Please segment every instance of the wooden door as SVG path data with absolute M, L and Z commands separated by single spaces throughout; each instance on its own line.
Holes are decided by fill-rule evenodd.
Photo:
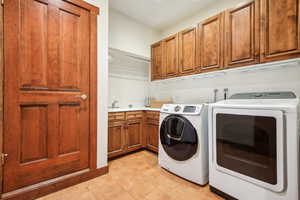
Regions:
M 4 10 L 5 52 L 5 96 L 4 100 L 5 106 L 4 111 L 5 115 L 4 152 L 8 154 L 4 168 L 4 182 L 3 191 L 8 192 L 26 186 L 84 169 L 89 168 L 89 146 L 90 122 L 89 95 L 90 88 L 89 84 L 90 56 L 90 18 L 89 11 L 76 6 L 66 1 L 42 0 L 11 0 L 5 1 Z
M 197 32 L 197 28 L 192 28 L 183 31 L 179 33 L 179 71 L 182 75 L 185 74 L 190 74 L 194 72 L 195 71 L 196 63 L 196 44 Z
M 261 62 L 265 62 L 295 58 L 300 56 L 300 4 L 299 0 L 261 0 L 261 18 L 262 16 L 261 25 Z
M 158 152 L 159 134 L 159 123 L 158 121 L 150 120 L 152 121 L 148 121 L 146 125 L 147 137 L 147 147 L 151 150 Z
M 125 137 L 125 122 L 111 122 L 110 124 L 109 122 L 108 135 L 108 157 L 110 158 L 121 154 L 125 152 L 125 144 L 126 146 Z
M 130 120 L 127 122 L 126 133 L 126 141 L 127 151 L 133 151 L 138 149 L 142 147 L 143 143 L 142 132 L 142 124 L 143 126 L 142 120 Z
M 227 10 L 225 13 L 225 49 L 225 68 L 237 67 L 259 63 L 259 54 L 260 56 L 259 47 L 259 29 L 260 25 L 259 10 L 259 0 L 251 1 L 251 2 L 237 8 Z
M 151 46 L 151 80 L 157 80 L 162 78 L 163 76 L 163 47 L 162 42 L 159 42 L 152 45 Z
M 199 35 L 198 33 L 199 41 L 198 48 L 199 48 L 197 57 L 198 56 L 199 57 L 198 62 L 200 62 L 199 66 L 200 64 L 201 71 L 211 71 L 218 70 L 223 68 L 223 46 L 224 36 L 223 13 L 221 13 L 204 21 L 198 25 Z
M 175 34 L 165 39 L 163 44 L 164 46 L 164 52 L 163 61 L 165 65 L 166 76 L 169 78 L 172 77 L 176 76 L 178 72 L 178 34 Z

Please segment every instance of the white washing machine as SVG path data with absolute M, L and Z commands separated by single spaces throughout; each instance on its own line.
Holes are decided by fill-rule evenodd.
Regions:
M 159 151 L 158 158 L 160 166 L 169 171 L 192 182 L 202 185 L 208 184 L 208 136 L 207 117 L 208 105 L 204 104 L 200 105 L 186 105 L 166 104 L 161 107 L 159 134 L 160 135 L 159 146 Z
M 233 95 L 229 100 L 218 102 L 209 106 L 209 154 L 210 172 L 209 182 L 212 191 L 241 200 L 299 200 L 299 101 L 292 92 L 273 92 L 269 93 L 246 93 Z

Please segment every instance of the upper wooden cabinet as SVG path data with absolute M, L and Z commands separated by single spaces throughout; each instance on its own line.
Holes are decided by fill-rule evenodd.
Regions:
M 198 36 L 199 38 L 198 55 L 200 59 L 198 59 L 199 64 L 201 69 L 201 71 L 211 71 L 218 70 L 222 68 L 223 68 L 223 52 L 224 30 L 224 17 L 223 13 L 222 13 L 204 21 L 198 25 L 199 34 Z
M 165 66 L 164 66 L 167 78 L 168 77 L 173 77 L 177 75 L 178 71 L 178 34 L 175 34 L 163 40 L 164 52 L 163 51 L 164 57 L 164 62 Z
M 268 62 L 283 60 L 300 57 L 300 0 L 253 0 L 241 6 L 227 10 L 202 22 L 199 23 L 197 28 L 188 29 L 164 39 L 162 43 L 155 44 L 156 49 L 163 48 L 160 60 L 152 56 L 152 66 L 159 60 L 161 64 L 161 73 L 166 75 L 159 77 L 167 78 L 184 75 L 207 72 Z M 154 78 L 159 73 L 154 72 Z
M 196 67 L 196 49 L 197 27 L 189 29 L 183 31 L 179 33 L 179 72 L 182 74 L 189 74 L 194 72 Z
M 151 79 L 154 80 L 161 79 L 163 75 L 163 57 L 162 59 L 163 53 L 163 47 L 162 42 L 157 42 L 151 46 Z
M 224 50 L 225 68 L 238 67 L 253 64 L 259 63 L 259 19 L 259 0 L 256 0 L 237 8 L 227 10 L 225 13 L 225 43 Z
M 261 62 L 267 62 L 271 61 L 287 59 L 292 58 L 299 57 L 300 51 L 300 33 L 299 29 L 300 21 L 300 5 L 299 0 L 261 0 L 261 15 L 262 19 L 261 28 Z

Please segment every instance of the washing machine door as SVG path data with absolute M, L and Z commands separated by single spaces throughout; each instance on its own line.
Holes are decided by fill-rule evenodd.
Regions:
M 178 115 L 170 115 L 164 119 L 161 125 L 160 132 L 160 141 L 162 146 L 164 150 L 169 156 L 175 160 L 180 161 L 184 161 L 189 159 L 197 152 L 198 144 L 198 139 L 196 130 L 189 120 L 182 116 Z

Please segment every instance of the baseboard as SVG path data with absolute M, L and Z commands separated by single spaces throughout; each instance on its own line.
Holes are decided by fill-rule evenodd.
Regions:
M 105 167 L 93 170 L 84 170 L 74 173 L 61 177 L 40 183 L 33 186 L 29 186 L 18 190 L 3 194 L 1 199 L 6 200 L 32 200 L 60 190 L 77 184 L 94 178 L 105 174 L 108 173 L 108 166 Z
M 146 149 L 153 152 L 158 153 L 158 149 L 154 147 L 150 146 L 147 146 Z

